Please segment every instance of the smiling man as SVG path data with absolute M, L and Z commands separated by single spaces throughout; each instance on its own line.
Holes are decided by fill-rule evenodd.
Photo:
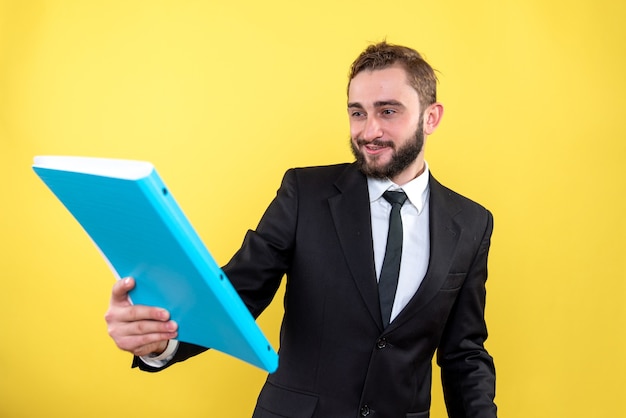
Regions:
M 253 414 L 255 418 L 429 417 L 433 355 L 437 354 L 449 417 L 496 417 L 494 363 L 484 346 L 487 330 L 484 318 L 488 255 L 493 222 L 490 211 L 445 187 L 434 179 L 424 158 L 424 145 L 441 121 L 444 107 L 436 101 L 436 78 L 433 70 L 414 49 L 382 43 L 369 46 L 352 65 L 348 90 L 348 110 L 354 163 L 287 170 L 280 188 L 255 231 L 249 231 L 239 251 L 223 269 L 254 316 L 258 316 L 272 300 L 284 275 L 287 279 L 278 370 L 267 378 Z M 120 348 L 135 354 L 134 365 L 146 371 L 157 371 L 202 352 L 206 349 L 176 341 L 176 324 L 169 320 L 169 314 L 158 307 L 131 306 L 127 293 L 135 284 L 130 278 L 115 284 L 106 318 L 110 335 Z
M 389 67 L 376 70 L 361 70 L 354 75 L 349 85 L 348 110 L 350 118 L 352 149 L 362 172 L 368 176 L 379 179 L 390 179 L 395 183 L 401 185 L 417 177 L 424 169 L 424 155 L 423 148 L 425 136 L 433 133 L 442 116 L 443 110 L 442 104 L 426 101 L 422 104 L 416 90 L 410 85 L 407 72 L 401 64 L 395 64 Z M 426 117 L 427 125 L 423 125 Z M 353 71 L 359 71 L 356 67 Z

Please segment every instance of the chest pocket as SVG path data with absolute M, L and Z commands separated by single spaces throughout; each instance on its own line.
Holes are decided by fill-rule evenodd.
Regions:
M 445 291 L 449 291 L 458 290 L 462 285 L 467 274 L 468 273 L 450 273 L 447 277 L 442 286 L 439 290 Z

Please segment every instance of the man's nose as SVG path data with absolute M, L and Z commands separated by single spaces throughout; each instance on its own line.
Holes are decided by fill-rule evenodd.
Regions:
M 368 117 L 365 124 L 361 137 L 365 140 L 373 140 L 379 138 L 383 136 L 381 125 L 379 121 L 376 117 Z

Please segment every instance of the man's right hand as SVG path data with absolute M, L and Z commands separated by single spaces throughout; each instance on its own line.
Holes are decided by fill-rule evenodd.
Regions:
M 127 293 L 136 286 L 133 278 L 126 278 L 117 281 L 113 287 L 109 308 L 105 315 L 108 328 L 108 333 L 120 349 L 131 353 L 137 356 L 143 356 L 151 354 L 161 354 L 167 347 L 168 341 L 177 337 L 178 325 L 170 319 L 169 311 L 161 308 L 138 305 L 132 305 Z

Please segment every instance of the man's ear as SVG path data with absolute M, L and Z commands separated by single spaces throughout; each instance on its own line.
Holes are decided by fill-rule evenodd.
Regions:
M 435 131 L 441 120 L 443 115 L 443 105 L 437 102 L 430 105 L 426 110 L 424 114 L 424 135 L 431 135 Z

